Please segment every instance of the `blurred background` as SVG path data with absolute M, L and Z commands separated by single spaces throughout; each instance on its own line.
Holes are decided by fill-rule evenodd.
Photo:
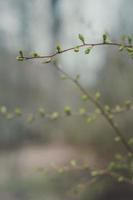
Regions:
M 60 44 L 63 49 L 79 44 L 78 34 L 82 33 L 88 42 L 98 42 L 102 40 L 102 35 L 105 31 L 109 33 L 113 41 L 119 41 L 122 34 L 133 34 L 133 24 L 131 15 L 133 6 L 133 1 L 115 0 L 17 0 L 0 0 L 0 106 L 12 113 L 15 108 L 22 108 L 22 116 L 11 120 L 11 115 L 6 119 L 1 114 L 0 122 L 0 199 L 9 200 L 32 200 L 36 199 L 40 200 L 45 199 L 49 200 L 64 199 L 115 199 L 115 195 L 120 199 L 133 199 L 132 188 L 119 186 L 113 189 L 112 182 L 105 186 L 104 180 L 92 187 L 88 185 L 87 188 L 80 192 L 74 186 L 79 184 L 79 190 L 81 189 L 86 178 L 89 180 L 89 174 L 72 171 L 64 175 L 57 174 L 46 174 L 45 172 L 51 165 L 58 166 L 69 165 L 71 160 L 76 160 L 79 162 L 88 162 L 90 166 L 104 167 L 108 160 L 113 158 L 114 153 L 124 148 L 115 144 L 114 139 L 115 133 L 101 116 L 94 123 L 88 124 L 80 117 L 74 116 L 63 118 L 53 121 L 42 118 L 37 114 L 40 107 L 44 107 L 47 113 L 62 112 L 66 105 L 71 106 L 72 110 L 76 113 L 82 106 L 91 111 L 93 106 L 81 100 L 81 92 L 69 80 L 61 81 L 59 72 L 51 65 L 43 65 L 41 60 L 20 62 L 16 61 L 19 49 L 23 50 L 26 56 L 29 52 L 36 51 L 43 55 L 49 54 L 55 51 L 56 44 Z M 63 69 L 73 77 L 80 73 L 80 83 L 94 95 L 96 91 L 100 91 L 102 95 L 101 102 L 112 107 L 116 105 L 121 104 L 126 100 L 132 100 L 133 94 L 132 86 L 133 82 L 133 75 L 132 60 L 124 53 L 119 53 L 117 48 L 103 47 L 98 47 L 87 57 L 82 51 L 77 54 L 70 52 L 58 56 L 59 63 Z M 126 132 L 126 137 L 130 136 L 133 129 L 132 117 L 132 113 L 128 112 L 117 116 L 117 120 L 123 132 Z M 35 121 L 31 124 L 27 122 L 27 118 L 34 118 L 35 115 Z M 124 191 L 121 198 L 119 191 Z

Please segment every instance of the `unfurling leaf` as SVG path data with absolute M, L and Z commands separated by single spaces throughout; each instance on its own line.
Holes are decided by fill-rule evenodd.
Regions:
M 65 114 L 69 116 L 70 114 L 71 116 L 71 110 L 70 106 L 66 106 L 64 109 Z
M 83 35 L 81 34 L 79 34 L 78 37 L 83 44 L 85 44 L 85 40 Z
M 89 49 L 88 47 L 85 51 L 85 54 L 89 54 L 92 48 L 91 46 Z
M 106 31 L 103 35 L 103 43 L 107 43 L 111 42 L 111 40 L 108 33 Z
M 60 53 L 61 51 L 61 47 L 62 46 L 58 45 L 56 47 L 57 52 Z
M 19 50 L 19 54 L 21 58 L 25 57 L 23 55 L 23 51 L 21 50 Z
M 21 116 L 22 114 L 22 112 L 20 108 L 18 107 L 16 107 L 14 111 L 16 115 L 17 116 Z

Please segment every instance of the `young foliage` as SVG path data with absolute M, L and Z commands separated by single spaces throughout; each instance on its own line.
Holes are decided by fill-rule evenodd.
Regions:
M 89 170 L 92 180 L 96 180 L 100 177 L 108 176 L 113 178 L 120 183 L 122 182 L 126 182 L 133 185 L 133 159 L 132 161 L 133 155 L 133 138 L 127 138 L 125 133 L 122 132 L 115 120 L 115 116 L 119 113 L 123 113 L 126 111 L 133 111 L 133 105 L 131 101 L 127 100 L 122 104 L 116 105 L 113 109 L 108 105 L 101 103 L 102 95 L 98 90 L 95 94 L 92 94 L 85 89 L 80 82 L 80 74 L 76 75 L 76 77 L 72 77 L 64 70 L 59 66 L 57 62 L 53 62 L 53 59 L 59 54 L 64 53 L 69 51 L 73 51 L 77 53 L 79 52 L 81 48 L 84 48 L 84 53 L 89 55 L 93 47 L 103 46 L 107 45 L 111 47 L 117 47 L 120 52 L 124 50 L 128 53 L 131 58 L 133 58 L 133 54 L 132 37 L 129 35 L 125 35 L 121 38 L 121 42 L 112 42 L 110 38 L 108 33 L 104 33 L 102 36 L 102 41 L 98 43 L 85 43 L 85 37 L 81 34 L 78 35 L 78 38 L 82 44 L 78 44 L 72 47 L 65 49 L 61 49 L 60 45 L 56 45 L 56 51 L 52 54 L 48 55 L 40 56 L 36 53 L 30 57 L 24 55 L 23 51 L 19 51 L 19 55 L 17 58 L 18 61 L 41 58 L 44 59 L 43 64 L 51 63 L 57 70 L 61 75 L 61 79 L 65 80 L 68 79 L 74 83 L 82 94 L 81 99 L 84 104 L 92 104 L 95 110 L 91 112 L 84 106 L 79 108 L 77 112 L 73 112 L 73 109 L 69 106 L 65 106 L 63 111 L 63 115 L 55 110 L 53 113 L 48 114 L 43 107 L 39 107 L 37 111 L 39 116 L 44 119 L 46 118 L 50 120 L 55 120 L 60 119 L 65 116 L 77 116 L 81 117 L 89 124 L 95 121 L 98 117 L 102 116 L 111 127 L 115 134 L 114 140 L 116 145 L 122 144 L 124 149 L 126 150 L 126 153 L 117 152 L 115 156 L 114 155 L 114 160 L 110 161 L 107 166 L 103 169 L 90 169 L 87 164 L 87 167 L 83 166 L 79 166 L 75 160 L 71 161 L 69 166 L 59 169 L 58 167 L 58 172 L 62 174 L 66 170 L 75 169 Z M 11 119 L 15 116 L 10 112 L 9 112 L 5 105 L 0 107 L 0 112 L 3 117 Z M 27 118 L 27 123 L 31 123 L 38 117 L 35 115 L 29 114 Z M 21 108 L 16 108 L 14 112 L 19 118 L 23 114 Z

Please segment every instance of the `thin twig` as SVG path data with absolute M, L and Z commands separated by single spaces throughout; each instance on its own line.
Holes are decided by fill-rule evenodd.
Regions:
M 76 84 L 76 85 L 80 90 L 83 94 L 85 94 L 92 103 L 94 105 L 101 111 L 101 113 L 108 122 L 115 132 L 117 136 L 118 136 L 128 152 L 131 152 L 129 153 L 133 154 L 133 150 L 132 149 L 126 140 L 124 136 L 121 132 L 120 130 L 114 121 L 108 114 L 104 109 L 102 105 L 101 105 L 99 101 L 94 98 L 92 94 L 91 96 L 90 91 L 89 94 L 79 82 L 77 79 L 75 79 L 72 77 L 66 72 L 57 65 L 57 63 L 54 63 L 55 66 L 57 70 L 63 74 L 68 77 L 68 79 L 72 81 L 72 82 Z
M 123 46 L 125 48 L 133 48 L 133 46 L 129 45 L 127 45 L 120 43 L 113 42 L 109 42 L 103 43 L 105 42 L 102 42 L 98 43 L 86 43 L 71 47 L 63 50 L 57 51 L 51 54 L 47 55 L 44 55 L 40 56 L 42 55 L 30 56 L 25 56 L 21 57 L 25 60 L 36 59 L 42 59 L 42 58 L 46 59 L 55 57 L 60 54 L 70 51 L 74 50 L 76 47 L 80 48 L 89 47 L 93 47 L 91 48 L 98 46 L 106 46 L 104 45 L 109 46 L 114 46 L 119 47 Z

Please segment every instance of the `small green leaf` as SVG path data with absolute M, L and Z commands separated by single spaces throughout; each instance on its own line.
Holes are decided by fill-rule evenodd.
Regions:
M 132 37 L 129 35 L 122 35 L 122 37 L 121 38 L 124 43 L 127 42 L 128 42 L 128 43 L 131 47 L 132 43 Z
M 5 106 L 1 106 L 0 111 L 2 114 L 6 114 L 7 112 L 7 108 Z
M 31 54 L 30 55 L 33 57 L 39 57 L 38 53 L 34 51 L 33 51 L 29 53 Z
M 58 45 L 57 44 L 56 49 L 59 54 L 62 50 L 61 51 L 61 47 L 62 46 Z
M 23 57 L 17 56 L 16 59 L 18 61 L 23 61 L 25 59 Z
M 21 116 L 22 114 L 22 112 L 20 108 L 18 107 L 16 107 L 14 111 L 17 116 Z
M 38 110 L 39 113 L 41 117 L 44 117 L 45 115 L 45 109 L 43 107 L 39 107 Z
M 84 115 L 86 113 L 86 109 L 84 108 L 80 108 L 79 111 L 80 115 Z
M 23 55 L 23 51 L 21 50 L 19 50 L 19 54 L 21 58 L 25 57 Z
M 103 43 L 106 43 L 107 37 L 107 35 L 105 34 L 103 34 Z
M 122 45 L 119 47 L 119 51 L 123 51 L 125 47 L 126 46 Z
M 95 177 L 93 176 L 99 176 L 100 175 L 99 171 L 95 170 L 91 172 L 91 176 Z
M 114 117 L 114 115 L 112 114 L 108 114 L 109 119 L 113 119 Z
M 74 168 L 77 164 L 75 160 L 71 160 L 70 163 Z
M 85 40 L 83 35 L 81 34 L 79 34 L 78 37 L 83 44 L 85 44 Z
M 116 166 L 115 162 L 110 162 L 108 166 L 108 170 L 111 171 L 113 171 L 116 167 Z
M 123 156 L 120 154 L 116 154 L 115 157 L 115 159 L 120 161 L 123 160 Z
M 111 42 L 111 40 L 108 33 L 106 31 L 103 35 L 103 43 L 107 43 Z
M 74 52 L 77 52 L 75 53 L 79 52 L 79 46 L 75 46 L 77 47 L 74 47 Z
M 93 123 L 93 121 L 92 117 L 88 117 L 86 120 L 86 121 L 89 125 L 92 121 Z
M 123 182 L 124 181 L 124 177 L 123 176 L 119 176 L 117 180 L 119 181 L 117 182 Z
M 88 100 L 88 96 L 86 95 L 82 95 L 81 98 L 83 101 L 87 101 Z
M 53 120 L 57 120 L 59 117 L 59 113 L 57 112 L 53 112 L 51 115 L 51 119 Z
M 91 48 L 87 48 L 85 51 L 85 54 L 89 54 L 92 48 L 91 46 Z
M 124 103 L 126 108 L 129 109 L 131 108 L 131 101 L 130 100 L 126 100 Z
M 101 111 L 98 107 L 95 111 L 96 114 L 101 114 Z
M 127 50 L 129 53 L 133 53 L 133 48 L 130 47 L 130 49 L 128 46 Z
M 71 112 L 71 107 L 70 106 L 66 106 L 64 109 L 65 114 L 69 116 L 69 115 L 73 114 Z
M 95 95 L 95 99 L 98 100 L 100 100 L 101 94 L 98 90 Z
M 68 78 L 68 76 L 62 74 L 60 77 L 62 80 L 67 80 Z
M 127 39 L 130 46 L 132 45 L 132 37 L 129 35 L 127 35 Z
M 111 107 L 110 109 L 109 105 L 106 105 L 105 104 L 104 109 L 106 112 L 110 112 L 111 111 Z
M 121 109 L 120 105 L 116 105 L 115 110 L 117 112 L 121 112 L 122 109 Z

